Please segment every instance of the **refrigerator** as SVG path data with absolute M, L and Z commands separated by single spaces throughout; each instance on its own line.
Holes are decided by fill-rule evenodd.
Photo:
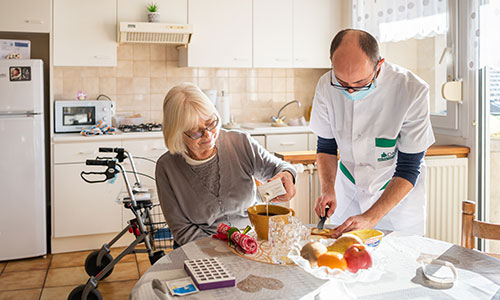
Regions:
M 0 60 L 0 261 L 47 255 L 47 247 L 45 155 L 44 119 L 43 64 L 41 60 Z

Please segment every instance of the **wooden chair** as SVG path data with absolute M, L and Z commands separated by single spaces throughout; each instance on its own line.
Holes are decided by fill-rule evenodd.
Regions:
M 471 249 L 475 248 L 475 237 L 485 239 L 500 240 L 500 224 L 494 224 L 482 222 L 475 219 L 475 211 L 476 206 L 475 202 L 466 200 L 462 202 L 462 246 L 466 248 Z M 500 259 L 500 254 L 493 254 L 485 253 L 487 254 Z

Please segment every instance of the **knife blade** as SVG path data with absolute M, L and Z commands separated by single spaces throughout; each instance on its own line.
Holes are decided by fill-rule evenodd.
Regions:
M 319 222 L 318 223 L 317 227 L 320 231 L 321 230 L 324 228 L 324 224 L 327 218 L 327 214 L 329 209 L 329 207 L 326 207 L 325 209 L 325 213 L 323 217 L 321 217 Z

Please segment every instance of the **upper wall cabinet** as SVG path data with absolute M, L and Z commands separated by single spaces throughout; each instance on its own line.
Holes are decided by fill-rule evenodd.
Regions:
M 41 32 L 48 33 L 50 32 L 51 18 L 51 0 L 19 0 L 15 1 L 2 1 L 0 5 L 0 31 L 27 32 Z
M 186 49 L 181 49 L 179 55 L 179 65 L 193 67 L 233 67 L 237 68 L 252 67 L 252 1 L 246 0 L 189 0 L 188 5 L 188 23 L 193 25 L 193 35 L 190 43 Z
M 158 0 L 153 2 L 157 4 L 159 9 L 160 17 L 160 22 L 164 23 L 179 24 L 187 24 L 187 0 Z M 147 0 L 118 0 L 117 12 L 118 16 L 118 22 L 148 22 L 147 15 L 147 10 L 146 8 L 148 4 L 152 3 L 152 1 Z
M 342 29 L 342 15 L 343 9 L 341 1 L 321 0 L 293 0 L 293 67 L 298 68 L 330 68 L 329 51 L 331 41 L 336 33 Z
M 117 45 L 116 24 L 116 0 L 87 0 L 83 1 L 79 0 L 54 0 L 53 49 L 53 60 L 55 66 L 116 66 Z
M 292 4 L 294 3 L 290 0 L 253 0 L 253 66 L 257 68 L 262 67 L 266 68 L 273 67 L 283 68 L 292 66 L 292 55 L 293 45 L 292 40 L 293 34 L 292 29 L 293 23 L 292 18 L 293 14 Z

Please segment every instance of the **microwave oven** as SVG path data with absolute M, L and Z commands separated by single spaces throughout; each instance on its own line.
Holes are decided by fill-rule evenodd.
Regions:
M 84 129 L 88 129 L 95 125 L 100 121 L 111 125 L 112 113 L 112 108 L 113 106 L 111 101 L 103 100 L 59 100 L 54 102 L 54 132 L 59 133 L 79 132 Z

